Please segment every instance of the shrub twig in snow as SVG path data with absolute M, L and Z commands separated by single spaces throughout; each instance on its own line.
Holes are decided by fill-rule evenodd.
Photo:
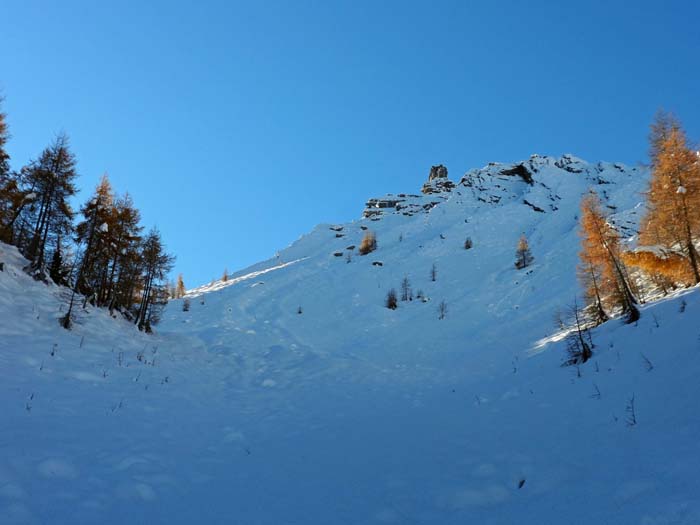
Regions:
M 445 301 L 443 299 L 438 306 L 438 311 L 439 315 L 438 319 L 440 320 L 445 319 L 447 311 L 447 305 Z
M 633 393 L 632 396 L 628 401 L 626 408 L 627 417 L 626 420 L 627 426 L 635 426 L 637 423 L 635 405 L 635 396 Z
M 555 319 L 558 324 L 569 330 L 565 338 L 568 359 L 563 364 L 563 366 L 579 365 L 588 361 L 592 355 L 592 349 L 594 346 L 589 328 L 590 320 L 586 314 L 585 310 L 579 307 L 576 299 L 574 299 L 573 304 L 569 307 L 566 320 L 562 320 L 559 313 Z M 580 371 L 578 375 L 580 378 Z

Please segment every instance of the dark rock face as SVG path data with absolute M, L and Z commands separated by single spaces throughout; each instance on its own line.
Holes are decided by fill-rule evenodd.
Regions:
M 524 164 L 518 164 L 511 168 L 501 170 L 501 175 L 512 176 L 518 176 L 522 178 L 527 184 L 533 185 L 534 181 L 532 175 L 532 174 Z
M 384 210 L 389 209 L 394 209 L 398 208 L 403 199 L 393 199 L 387 198 L 385 199 L 371 199 L 367 201 L 363 216 L 367 218 L 375 216 L 382 214 Z
M 545 210 L 534 204 L 525 199 L 523 200 L 523 204 L 524 204 L 530 207 L 535 211 L 540 213 L 544 213 L 546 211 Z
M 437 193 L 448 192 L 452 190 L 455 186 L 453 182 L 447 179 L 437 179 L 436 181 L 430 182 L 425 183 L 422 189 L 422 193 L 427 195 Z

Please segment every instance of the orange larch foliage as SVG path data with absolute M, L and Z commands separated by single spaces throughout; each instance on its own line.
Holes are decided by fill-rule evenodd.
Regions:
M 675 119 L 671 125 L 658 120 L 652 125 L 651 146 L 653 170 L 648 192 L 647 213 L 641 224 L 640 244 L 644 246 L 659 245 L 670 251 L 683 254 L 691 276 L 691 283 L 700 283 L 699 259 L 696 244 L 700 238 L 700 159 L 697 152 L 689 147 L 686 136 Z M 654 263 L 657 271 L 670 279 L 678 281 L 678 277 L 688 273 L 679 271 L 675 262 L 665 260 Z M 647 255 L 645 261 L 651 263 Z
M 594 310 L 596 321 L 600 322 L 608 318 L 604 311 L 619 308 L 626 315 L 628 323 L 638 320 L 639 313 L 636 307 L 637 302 L 631 290 L 628 274 L 622 260 L 619 234 L 606 220 L 602 212 L 598 196 L 592 192 L 583 198 L 581 204 L 581 246 L 579 270 L 579 277 L 584 287 L 586 299 L 589 307 Z
M 376 236 L 373 232 L 367 231 L 362 240 L 358 250 L 361 255 L 366 255 L 377 249 L 377 243 Z
M 686 258 L 678 253 L 664 253 L 660 254 L 650 250 L 645 250 L 643 247 L 635 251 L 623 252 L 622 257 L 624 262 L 629 265 L 640 269 L 650 276 L 653 282 L 660 286 L 667 292 L 667 288 L 673 287 L 679 283 L 689 287 L 694 281 L 694 276 Z
M 516 259 L 515 266 L 518 270 L 526 267 L 533 263 L 534 258 L 531 253 L 527 239 L 523 233 L 520 238 L 518 244 L 516 252 Z

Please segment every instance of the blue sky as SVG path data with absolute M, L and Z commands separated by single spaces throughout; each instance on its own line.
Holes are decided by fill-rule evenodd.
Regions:
M 432 164 L 444 163 L 455 180 L 468 169 L 494 161 L 516 161 L 535 153 L 556 155 L 569 152 L 589 160 L 646 162 L 648 124 L 659 106 L 678 113 L 692 138 L 700 140 L 700 31 L 698 2 L 555 2 L 267 1 L 253 2 L 203 1 L 99 2 L 4 0 L 0 9 L 0 81 L 13 137 L 8 147 L 15 169 L 37 155 L 59 130 L 68 132 L 79 161 L 81 198 L 85 198 L 106 170 L 118 192 L 130 191 L 147 225 L 158 225 L 188 285 L 196 285 L 270 256 L 319 223 L 358 219 L 365 199 L 387 192 L 418 191 Z

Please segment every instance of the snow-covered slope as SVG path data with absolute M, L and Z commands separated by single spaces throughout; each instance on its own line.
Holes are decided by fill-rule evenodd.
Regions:
M 616 223 L 634 236 L 647 172 L 615 164 L 588 164 L 568 155 L 559 159 L 537 156 L 517 165 L 493 165 L 467 173 L 456 185 L 419 196 L 399 194 L 370 202 L 368 217 L 348 224 L 321 225 L 272 258 L 218 283 L 189 291 L 190 311 L 182 312 L 182 301 L 171 301 L 157 335 L 148 337 L 99 310 L 88 312 L 73 332 L 64 332 L 55 323 L 61 303 L 59 290 L 36 283 L 20 272 L 23 262 L 14 249 L 0 244 L 5 270 L 0 276 L 0 523 L 240 523 L 244 524 L 329 523 L 544 524 L 567 523 L 700 523 L 700 482 L 696 479 L 700 354 L 698 350 L 700 299 L 696 291 L 644 307 L 637 327 L 613 321 L 594 331 L 595 358 L 579 369 L 561 368 L 562 343 L 537 344 L 553 335 L 552 314 L 575 295 L 578 199 L 591 187 L 600 192 Z M 404 275 L 428 299 L 401 302 L 395 312 L 383 307 L 388 288 L 399 288 Z M 515 245 L 522 232 L 528 236 L 536 264 L 520 272 L 513 267 Z M 353 250 L 368 229 L 377 234 L 378 250 L 363 257 Z M 627 423 L 632 396 L 637 424 Z M 439 302 L 447 303 L 447 317 L 438 320 Z M 473 249 L 463 249 L 465 237 L 473 239 Z M 434 263 L 438 278 L 429 278 Z
M 571 302 L 577 290 L 575 268 L 579 247 L 577 231 L 580 196 L 590 189 L 596 189 L 614 214 L 611 218 L 631 236 L 635 234 L 647 171 L 608 163 L 591 165 L 569 155 L 559 159 L 537 156 L 516 165 L 492 164 L 483 169 L 468 172 L 452 191 L 418 196 L 400 194 L 382 197 L 381 202 L 399 202 L 396 208 L 372 209 L 377 215 L 347 224 L 321 225 L 270 260 L 237 273 L 228 283 L 219 282 L 191 291 L 192 309 L 184 315 L 178 300 L 170 304 L 161 331 L 182 331 L 224 351 L 245 352 L 293 349 L 331 356 L 335 361 L 342 356 L 360 357 L 380 369 L 410 368 L 400 380 L 452 379 L 475 374 L 490 375 L 552 330 L 554 310 Z M 389 288 L 399 291 L 403 277 L 409 278 L 414 294 L 422 291 L 428 301 L 403 302 L 395 312 L 383 307 Z M 528 237 L 536 263 L 521 272 L 514 268 L 516 243 L 523 232 Z M 367 231 L 376 233 L 379 249 L 363 257 L 356 250 Z M 438 319 L 438 304 L 443 301 L 448 305 L 446 319 Z M 464 240 L 470 236 L 474 247 L 464 250 Z M 437 280 L 431 279 L 432 264 L 436 266 Z

